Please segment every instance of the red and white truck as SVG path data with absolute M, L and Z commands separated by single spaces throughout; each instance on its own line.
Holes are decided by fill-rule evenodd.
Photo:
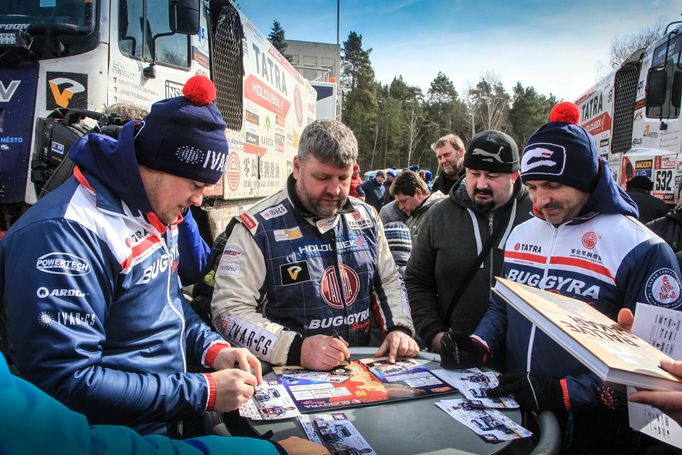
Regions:
M 653 195 L 671 203 L 675 202 L 682 174 L 682 125 L 680 121 L 680 111 L 682 92 L 682 26 L 676 21 L 667 26 L 662 37 L 646 48 L 636 51 L 630 58 L 583 94 L 576 102 L 581 112 L 580 122 L 594 137 L 601 154 L 609 163 L 621 185 L 636 175 L 645 175 L 654 182 Z
M 75 140 L 92 126 L 104 108 L 118 102 L 128 102 L 147 109 L 157 100 L 179 95 L 184 82 L 195 74 L 207 75 L 215 82 L 218 92 L 217 105 L 226 120 L 230 150 L 224 178 L 206 201 L 204 223 L 214 236 L 222 230 L 233 215 L 284 186 L 303 128 L 316 118 L 316 91 L 229 0 L 2 0 L 0 4 L 0 234 L 40 195 L 40 190 Z

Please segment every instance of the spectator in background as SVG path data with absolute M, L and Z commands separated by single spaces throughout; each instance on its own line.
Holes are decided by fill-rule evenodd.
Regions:
M 383 170 L 377 170 L 375 176 L 375 177 L 364 182 L 361 187 L 365 194 L 365 202 L 375 208 L 378 214 L 383 205 L 384 195 L 386 190 L 383 184 L 386 178 L 385 174 Z
M 393 200 L 382 207 L 379 213 L 380 218 L 383 224 L 385 225 L 390 222 L 396 222 L 394 221 L 405 222 L 408 217 L 405 213 L 400 210 L 398 205 L 395 200 Z
M 419 232 L 419 228 L 427 211 L 437 203 L 448 197 L 440 192 L 431 193 L 428 189 L 425 182 L 414 171 L 408 170 L 404 170 L 396 179 L 391 187 L 391 192 L 400 211 L 409 216 L 405 223 L 410 229 L 412 240 L 416 242 Z
M 386 171 L 386 179 L 383 184 L 385 190 L 384 194 L 383 205 L 387 204 L 393 200 L 393 196 L 390 193 L 390 188 L 397 175 L 396 169 L 390 169 Z
M 399 221 L 395 221 L 384 224 L 384 230 L 388 245 L 395 262 L 398 267 L 400 274 L 404 277 L 406 265 L 407 265 L 412 247 L 412 243 L 410 230 L 406 224 Z
M 449 134 L 437 139 L 439 140 L 430 146 L 435 153 L 439 164 L 442 171 L 433 184 L 432 191 L 439 191 L 447 195 L 452 187 L 464 172 L 463 159 L 464 161 L 465 148 L 461 139 L 456 134 Z
M 426 183 L 430 191 L 433 191 L 432 187 L 433 187 L 432 177 L 432 173 L 430 170 L 426 169 L 425 171 L 424 169 L 424 180 Z
M 639 212 L 639 220 L 645 224 L 653 220 L 661 217 L 667 214 L 671 207 L 662 200 L 651 195 L 651 191 L 653 188 L 653 182 L 647 176 L 637 175 L 626 182 L 626 192 L 637 205 Z
M 361 187 L 363 183 L 362 179 L 360 175 L 360 168 L 359 164 L 355 163 L 353 169 L 353 173 L 351 179 L 349 195 L 363 201 L 365 200 L 365 195 L 364 191 Z

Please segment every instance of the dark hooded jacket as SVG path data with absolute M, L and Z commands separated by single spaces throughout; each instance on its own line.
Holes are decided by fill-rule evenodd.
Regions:
M 461 177 L 446 198 L 431 207 L 422 220 L 418 237 L 414 243 L 406 271 L 405 278 L 415 329 L 426 345 L 430 346 L 433 337 L 439 332 L 452 328 L 470 334 L 477 325 L 487 309 L 494 277 L 499 274 L 502 265 L 504 244 L 513 227 L 530 218 L 531 205 L 526 188 L 518 178 L 515 184 L 513 195 L 508 202 L 496 210 L 486 213 L 475 208 L 466 191 L 465 177 Z M 493 231 L 501 223 L 504 227 L 501 236 L 492 249 L 458 301 L 454 303 L 455 307 L 449 320 L 444 319 L 455 292 Z
M 579 215 L 557 227 L 543 219 L 540 214 L 515 228 L 505 246 L 502 274 L 507 279 L 584 301 L 615 320 L 620 308 L 635 309 L 635 303 L 640 302 L 680 310 L 680 273 L 676 259 L 670 247 L 637 220 L 638 212 L 635 204 L 615 182 L 607 164 L 602 159 L 597 184 Z M 492 358 L 503 357 L 509 372 L 525 372 L 559 381 L 569 414 L 558 415 L 566 430 L 564 444 L 594 450 L 599 447 L 614 449 L 630 448 L 634 437 L 627 423 L 626 402 L 581 363 L 494 294 L 489 308 L 473 335 L 487 344 Z
M 177 271 L 179 251 L 177 225 L 163 225 L 152 211 L 137 166 L 133 141 L 135 123 L 129 123 L 121 132 L 118 141 L 99 134 L 87 134 L 72 147 L 70 156 L 76 164 L 74 176 L 39 201 L 9 230 L 0 246 L 0 274 L 7 314 L 10 356 L 23 376 L 76 411 L 86 414 L 91 423 L 125 424 L 140 432 L 176 434 L 180 417 L 202 414 L 209 405 L 212 378 L 202 374 L 186 372 L 188 360 L 209 367 L 216 348 L 223 349 L 226 342 L 201 321 L 182 295 Z

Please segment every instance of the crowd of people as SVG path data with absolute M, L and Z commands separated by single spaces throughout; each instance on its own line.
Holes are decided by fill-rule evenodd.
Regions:
M 375 356 L 415 357 L 422 348 L 439 353 L 445 369 L 489 365 L 501 372 L 499 385 L 489 396 L 513 394 L 524 411 L 553 411 L 561 423 L 565 451 L 598 450 L 620 453 L 636 450 L 639 437 L 627 424 L 626 396 L 604 383 L 518 313 L 490 293 L 497 276 L 583 300 L 628 328 L 636 302 L 682 310 L 680 269 L 672 247 L 640 222 L 637 202 L 617 185 L 588 132 L 577 124 L 575 105 L 560 102 L 547 122 L 530 137 L 522 153 L 512 137 L 500 131 L 481 131 L 466 144 L 456 135 L 448 133 L 431 146 L 442 170 L 431 186 L 431 175 L 416 169 L 378 171 L 372 179 L 361 182 L 356 136 L 341 121 L 316 120 L 304 128 L 286 187 L 232 219 L 212 250 L 201 238 L 188 208 L 201 205 L 204 192 L 222 178 L 228 148 L 224 121 L 214 103 L 215 87 L 204 77 L 194 77 L 185 86 L 182 96 L 157 102 L 143 119 L 129 121 L 115 139 L 94 132 L 85 136 L 68 152 L 75 165 L 73 176 L 41 200 L 9 230 L 0 244 L 0 282 L 7 319 L 8 358 L 21 379 L 0 362 L 0 452 L 12 453 L 18 436 L 45 426 L 49 434 L 71 434 L 62 451 L 161 452 L 327 453 L 324 447 L 295 437 L 279 441 L 209 436 L 189 439 L 183 422 L 210 411 L 232 412 L 249 399 L 263 380 L 261 362 L 327 371 L 345 363 L 353 346 L 376 346 Z M 682 412 L 682 400 L 676 394 L 641 391 L 631 400 L 658 405 L 677 418 Z M 182 293 L 182 286 L 200 280 L 208 289 L 199 315 Z M 27 442 L 51 450 L 43 437 Z M 661 365 L 674 373 L 682 373 L 677 363 Z M 45 422 L 59 420 L 57 428 Z

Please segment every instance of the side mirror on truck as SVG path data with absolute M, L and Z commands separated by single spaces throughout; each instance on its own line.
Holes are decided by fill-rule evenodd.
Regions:
M 660 107 L 665 103 L 667 87 L 667 72 L 665 67 L 654 67 L 649 69 L 647 77 L 646 88 L 646 107 Z
M 200 10 L 200 4 L 201 0 L 169 0 L 169 26 L 170 30 L 176 33 L 188 35 L 194 35 L 199 32 Z

